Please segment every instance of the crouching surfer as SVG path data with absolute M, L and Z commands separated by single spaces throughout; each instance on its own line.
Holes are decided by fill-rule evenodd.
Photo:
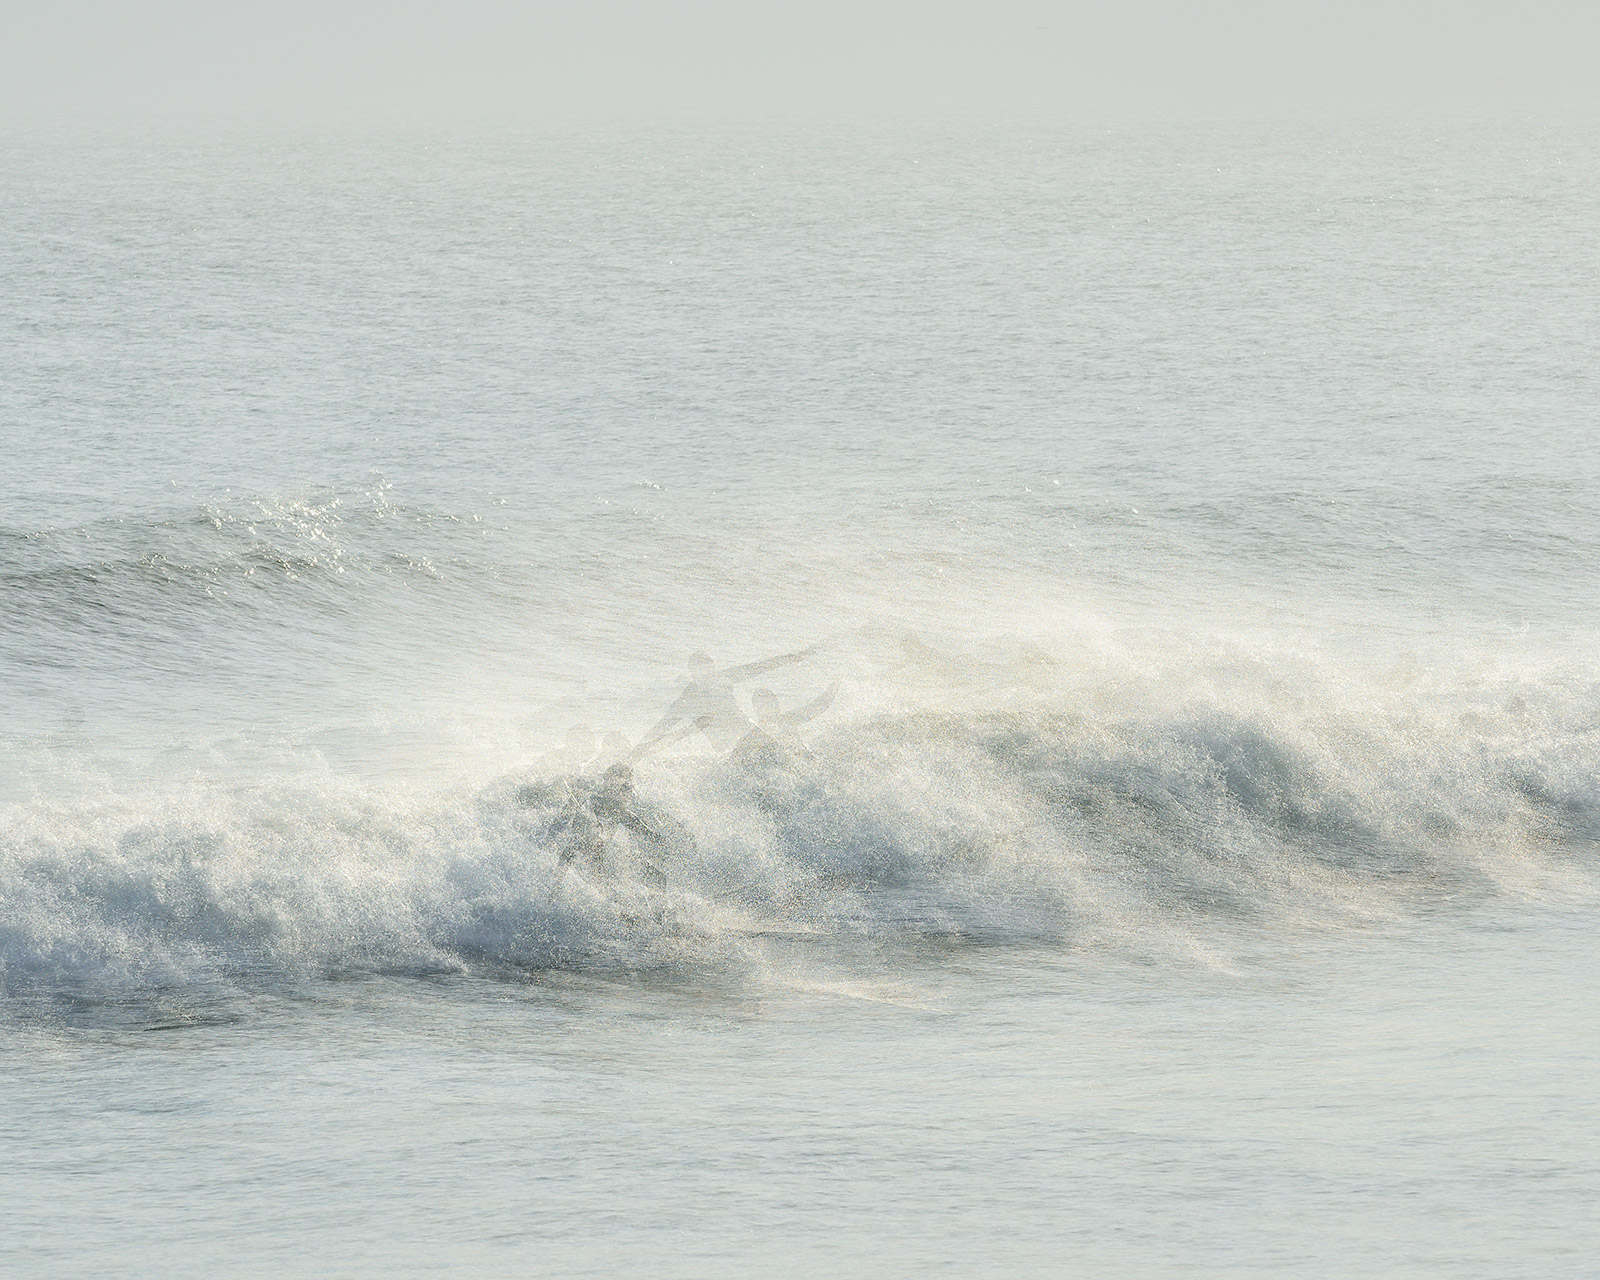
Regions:
M 661 865 L 687 842 L 692 846 L 692 838 L 674 820 L 639 799 L 634 788 L 632 768 L 619 762 L 609 767 L 599 778 L 578 780 L 571 789 L 569 801 L 554 833 L 561 847 L 557 860 L 565 867 L 581 860 L 590 870 L 606 870 L 607 853 L 616 846 L 619 831 L 629 836 L 642 862 L 645 879 L 657 885 L 666 879 Z

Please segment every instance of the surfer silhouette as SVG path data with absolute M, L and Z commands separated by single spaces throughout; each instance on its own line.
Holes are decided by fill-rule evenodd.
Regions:
M 755 723 L 731 753 L 734 759 L 745 765 L 779 765 L 797 755 L 809 757 L 810 753 L 796 731 L 798 727 L 820 716 L 832 703 L 839 689 L 839 682 L 835 681 L 821 695 L 798 707 L 784 712 L 775 692 L 766 688 L 755 690 L 750 697 Z
M 625 763 L 612 764 L 599 778 L 575 780 L 556 832 L 560 843 L 559 864 L 565 867 L 580 859 L 592 869 L 605 869 L 607 853 L 614 849 L 619 831 L 628 834 L 641 860 L 646 878 L 657 883 L 665 877 L 660 864 L 682 843 L 692 847 L 692 838 L 667 816 L 656 813 L 638 797 L 634 789 L 632 768 Z
M 640 739 L 629 758 L 636 759 L 667 741 L 698 730 L 719 752 L 730 752 L 757 727 L 740 705 L 734 690 L 736 684 L 809 657 L 817 651 L 817 645 L 805 649 L 744 665 L 718 670 L 708 654 L 699 651 L 689 658 L 690 682 L 659 721 Z
M 755 690 L 750 697 L 757 726 L 776 736 L 787 734 L 825 712 L 832 703 L 840 687 L 840 682 L 836 680 L 821 695 L 799 707 L 784 712 L 775 693 L 767 688 Z

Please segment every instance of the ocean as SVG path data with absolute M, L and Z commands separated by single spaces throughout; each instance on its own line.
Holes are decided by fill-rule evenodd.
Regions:
M 0 1269 L 17 1276 L 550 1275 L 1590 1276 L 1600 1249 L 1600 421 L 1600 135 L 1576 125 L 1465 119 L 1441 124 L 772 127 L 13 134 L 0 149 Z

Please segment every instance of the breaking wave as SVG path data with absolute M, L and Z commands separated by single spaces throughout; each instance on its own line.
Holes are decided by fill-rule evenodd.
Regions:
M 1531 735 L 1399 734 L 1390 726 L 1278 721 L 1203 708 L 1175 716 L 1109 717 L 1042 706 L 989 712 L 947 710 L 886 714 L 841 726 L 804 750 L 752 760 L 669 759 L 640 768 L 635 799 L 662 838 L 653 845 L 615 830 L 574 856 L 573 782 L 522 770 L 441 798 L 331 781 L 109 795 L 92 803 L 28 802 L 0 815 L 0 986 L 6 993 L 106 996 L 162 989 L 241 987 L 354 972 L 512 974 L 549 969 L 760 968 L 783 938 L 826 950 L 930 943 L 1028 943 L 1153 953 L 1205 944 L 1232 928 L 1333 927 L 1437 903 L 1590 884 L 1600 841 L 1597 729 L 1582 723 Z

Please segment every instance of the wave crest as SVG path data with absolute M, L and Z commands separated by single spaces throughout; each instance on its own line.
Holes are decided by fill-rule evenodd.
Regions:
M 639 795 L 683 833 L 659 870 L 613 831 L 600 871 L 570 858 L 571 823 L 561 781 L 516 774 L 440 801 L 339 784 L 110 798 L 96 805 L 15 807 L 0 834 L 0 984 L 7 990 L 112 992 L 358 972 L 463 972 L 754 963 L 769 928 L 803 928 L 825 946 L 861 939 L 968 939 L 1161 949 L 1201 937 L 1221 923 L 1331 922 L 1393 912 L 1423 899 L 1481 895 L 1592 874 L 1600 832 L 1600 802 L 1587 735 L 1501 752 L 1491 742 L 1411 744 L 1346 730 L 1321 733 L 1215 712 L 1165 719 L 1103 721 L 1042 709 L 1034 712 L 890 714 L 841 728 L 804 752 L 747 763 L 676 759 L 642 775 Z

